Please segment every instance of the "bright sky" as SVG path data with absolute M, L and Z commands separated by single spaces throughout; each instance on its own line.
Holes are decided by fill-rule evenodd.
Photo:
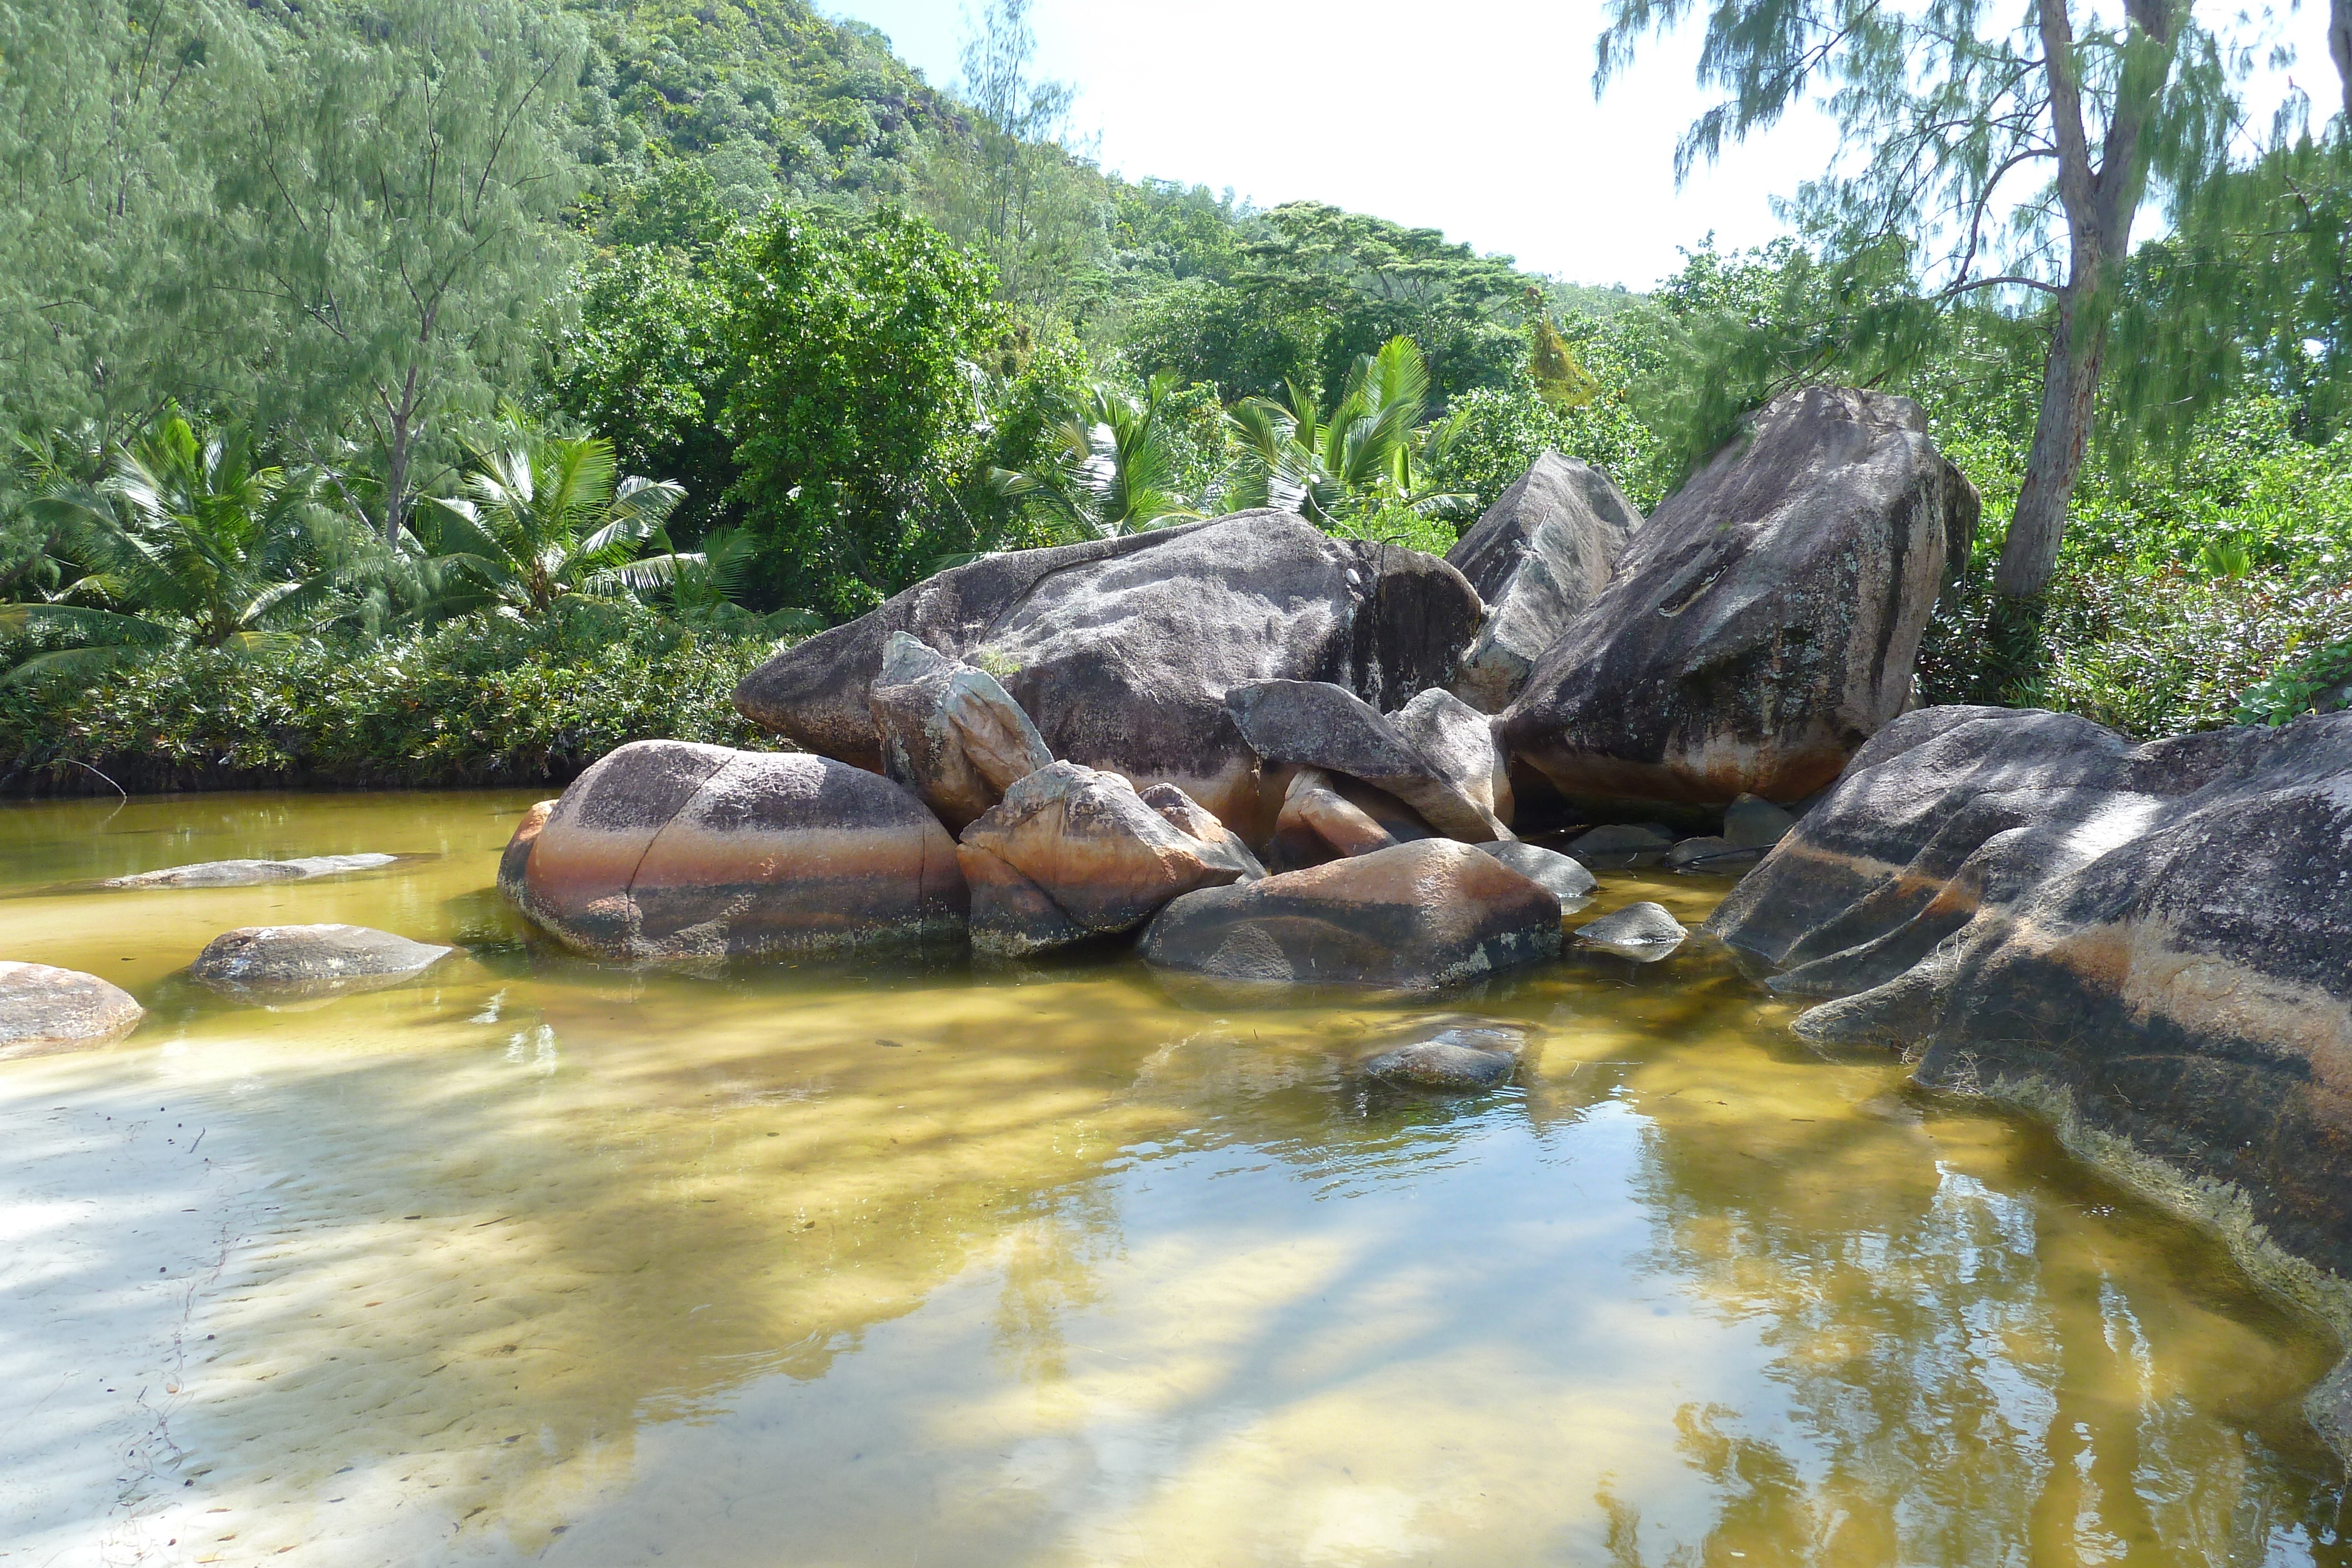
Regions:
M 1307 197 L 1444 232 L 1452 238 L 1571 280 L 1644 288 L 1680 265 L 1676 246 L 1696 245 L 1711 228 L 1727 249 L 1763 243 L 1780 231 L 1769 202 L 1820 172 L 1836 147 L 1831 126 L 1814 114 L 1796 116 L 1675 188 L 1671 155 L 1676 138 L 1708 101 L 1692 83 L 1697 34 L 1649 45 L 1597 104 L 1591 85 L 1601 0 L 1462 0 L 1433 14 L 1424 0 L 1035 0 L 1040 72 L 1077 85 L 1076 128 L 1097 137 L 1106 169 L 1233 189 L 1264 207 Z M 936 85 L 954 83 L 967 7 L 958 0 L 819 0 L 830 11 L 875 24 Z M 2304 62 L 2292 70 L 2324 110 L 2338 91 L 2323 40 L 2326 5 L 2307 0 L 2286 26 Z M 2252 95 L 2274 104 L 2277 81 Z

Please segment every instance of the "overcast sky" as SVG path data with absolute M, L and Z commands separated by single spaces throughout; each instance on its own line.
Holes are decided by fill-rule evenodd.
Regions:
M 1691 81 L 1697 36 L 1652 44 L 1597 104 L 1591 85 L 1600 0 L 1035 0 L 1040 72 L 1077 85 L 1076 127 L 1096 137 L 1105 168 L 1226 188 L 1265 206 L 1309 197 L 1421 226 L 1575 281 L 1646 287 L 1679 264 L 1676 246 L 1694 245 L 1711 228 L 1726 248 L 1759 244 L 1780 231 L 1769 202 L 1821 170 L 1836 145 L 1829 125 L 1814 114 L 1799 115 L 1675 189 L 1671 156 L 1676 137 L 1706 103 Z M 954 83 L 967 6 L 956 0 L 820 0 L 831 12 L 873 23 L 937 86 Z M 2294 71 L 2324 107 L 2338 90 L 2324 44 L 2325 4 L 2308 5 L 2286 25 L 2303 57 Z M 2277 82 L 2259 93 L 2274 104 Z

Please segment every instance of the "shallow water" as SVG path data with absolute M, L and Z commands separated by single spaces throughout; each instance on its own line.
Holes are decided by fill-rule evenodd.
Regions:
M 1906 1091 L 1898 1062 L 1815 1053 L 1704 943 L 1653 967 L 1575 959 L 1426 1005 L 1330 998 L 1285 1007 L 1177 999 L 1126 957 L 1029 971 L 847 973 L 812 967 L 699 978 L 603 968 L 535 949 L 490 889 L 497 854 L 529 794 L 210 797 L 0 808 L 0 955 L 100 972 L 138 993 L 152 1017 L 120 1046 L 0 1068 L 0 1564 L 154 1563 L 733 1564 L 2341 1563 L 2341 1478 L 2294 1409 L 2335 1347 L 2262 1301 L 2211 1242 L 2073 1166 L 2030 1124 Z M 423 985 L 278 1012 L 216 1000 L 173 977 L 212 935 L 240 924 L 356 921 L 467 948 Z M 1517 1086 L 1465 1101 L 1366 1091 L 1350 1070 L 1414 1020 L 1465 1011 L 1527 1024 L 1538 1039 Z M 242 890 L 94 891 L 88 880 L 205 859 L 374 851 L 414 857 L 373 874 Z M 1727 882 L 1612 876 L 1585 917 L 1651 895 L 1696 921 Z

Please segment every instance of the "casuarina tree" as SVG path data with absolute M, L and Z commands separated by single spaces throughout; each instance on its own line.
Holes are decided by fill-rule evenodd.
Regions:
M 2237 108 L 2221 40 L 2192 19 L 2190 0 L 2124 0 L 2119 21 L 2094 13 L 2079 0 L 1930 0 L 1917 6 L 1885 6 L 1873 0 L 1722 0 L 1708 9 L 1698 74 L 1725 96 L 1687 131 L 1677 151 L 1677 173 L 1816 98 L 1838 121 L 1843 145 L 1860 152 L 1799 192 L 1798 216 L 1836 249 L 1906 244 L 1941 303 L 1983 293 L 2042 299 L 2049 342 L 2034 436 L 1995 580 L 2004 595 L 2039 594 L 2055 570 L 2066 513 L 2099 409 L 2102 376 L 2137 215 L 2153 195 L 2180 201 L 2221 172 Z M 1596 91 L 1625 67 L 1640 37 L 1680 25 L 1694 0 L 1611 0 L 1612 26 L 1600 41 Z

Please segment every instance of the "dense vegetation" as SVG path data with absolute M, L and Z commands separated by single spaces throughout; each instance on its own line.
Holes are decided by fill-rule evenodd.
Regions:
M 2341 120 L 2231 154 L 2224 45 L 2168 9 L 2067 42 L 2074 75 L 2047 70 L 2048 26 L 1922 46 L 1878 11 L 1741 0 L 1713 14 L 1726 110 L 1693 130 L 1691 157 L 1769 118 L 1840 48 L 1859 170 L 1800 192 L 1792 237 L 1739 256 L 1702 243 L 1647 297 L 1537 277 L 1436 235 L 1310 203 L 1259 211 L 1207 191 L 1108 176 L 1066 143 L 1067 89 L 1033 78 L 1025 0 L 987 5 L 951 91 L 923 82 L 871 31 L 788 0 L 332 0 L 325 5 L 0 0 L 0 360 L 13 456 L 0 481 L 0 766 L 15 789 L 278 778 L 418 782 L 558 777 L 634 735 L 748 739 L 724 700 L 734 677 L 772 647 L 976 552 L 1134 529 L 1254 505 L 1436 551 L 1548 445 L 1603 466 L 1645 507 L 1777 391 L 1826 378 L 1908 392 L 1987 497 L 1985 533 L 1942 610 L 1922 674 L 1932 698 L 2048 703 L 2147 735 L 2339 705 L 2352 674 L 2352 438 L 2345 428 L 2352 141 Z M 1620 0 L 1603 66 L 1679 5 Z M 2172 226 L 2134 246 L 2115 203 L 2160 194 Z M 2093 126 L 2080 159 L 2067 125 L 2125 112 L 2145 147 Z

